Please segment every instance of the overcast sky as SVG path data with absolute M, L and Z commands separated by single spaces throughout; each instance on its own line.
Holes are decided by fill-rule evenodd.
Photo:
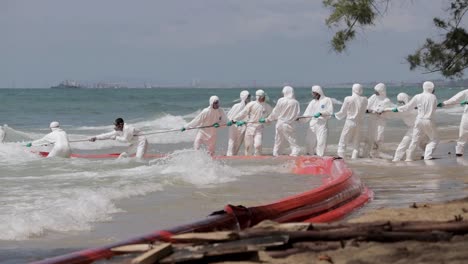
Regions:
M 439 78 L 437 74 L 425 75 L 420 71 L 410 71 L 404 58 L 423 43 L 426 37 L 437 37 L 440 32 L 435 31 L 431 20 L 435 16 L 445 17 L 443 10 L 447 5 L 447 0 L 393 0 L 385 17 L 371 30 L 358 34 L 360 39 L 353 41 L 345 55 L 331 52 L 329 41 L 334 33 L 323 22 L 330 12 L 323 7 L 321 0 L 150 0 L 145 1 L 95 0 L 0 0 L 0 87 L 48 87 L 66 79 L 85 81 L 115 81 L 141 85 L 145 82 L 155 84 L 187 84 L 195 80 L 212 83 L 229 84 L 301 84 L 382 81 L 422 80 L 426 78 Z

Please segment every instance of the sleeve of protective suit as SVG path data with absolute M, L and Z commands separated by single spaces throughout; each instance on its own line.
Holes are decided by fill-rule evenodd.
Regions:
M 219 108 L 220 113 L 221 115 L 221 119 L 219 124 L 226 124 L 228 121 L 228 119 L 223 109 L 221 108 Z
M 56 133 L 51 132 L 43 137 L 43 138 L 36 140 L 32 142 L 32 146 L 37 146 L 44 145 L 48 144 L 55 143 L 56 139 L 54 135 Z
M 311 101 L 308 105 L 306 109 L 303 114 L 304 118 L 299 119 L 300 122 L 302 123 L 306 123 L 310 121 L 312 117 L 315 113 L 313 113 L 313 102 L 315 101 Z M 307 118 L 304 117 L 307 116 Z
M 339 120 L 346 118 L 348 109 L 349 107 L 350 102 L 350 97 L 346 97 L 344 100 L 343 104 L 339 112 L 335 113 L 335 117 Z
M 376 101 L 377 96 L 378 95 L 374 94 L 370 96 L 368 100 L 368 104 L 366 109 L 370 112 L 373 112 L 374 108 L 373 110 L 375 99 Z
M 203 125 L 202 123 L 205 118 L 206 118 L 208 111 L 209 110 L 205 108 L 190 122 L 183 127 L 188 128 L 193 128 L 198 127 Z
M 331 99 L 330 98 L 326 98 L 324 101 L 324 107 L 320 112 L 324 118 L 330 118 L 333 113 L 333 103 Z
M 417 106 L 417 102 L 419 95 L 420 94 L 416 95 L 406 104 L 397 108 L 399 110 L 397 111 L 404 112 L 413 109 Z
M 234 119 L 236 116 L 242 109 L 243 104 L 242 102 L 234 105 L 233 106 L 227 114 L 227 118 L 230 120 L 234 120 Z
M 131 142 L 135 134 L 135 130 L 137 130 L 133 127 L 127 127 L 126 129 L 125 127 L 121 136 L 117 136 L 116 139 L 117 141 L 122 142 Z
M 276 106 L 273 109 L 270 115 L 268 116 L 267 121 L 273 121 L 277 120 L 280 112 L 283 106 L 283 100 L 285 98 L 280 98 L 277 102 Z
M 244 120 L 248 117 L 250 110 L 254 102 L 250 102 L 236 115 L 231 118 L 231 120 L 239 121 Z M 228 116 L 229 118 L 229 113 Z
M 116 135 L 117 137 L 117 132 L 115 131 L 111 131 L 113 132 L 104 133 L 96 136 L 96 139 L 100 140 L 111 139 L 115 139 Z
M 273 110 L 273 108 L 267 103 L 266 102 L 264 106 L 265 108 L 265 116 L 267 116 L 271 114 Z
M 454 96 L 447 100 L 442 103 L 445 105 L 452 105 L 460 103 L 461 101 L 465 99 L 468 93 L 467 94 L 467 90 L 464 90 L 454 95 Z

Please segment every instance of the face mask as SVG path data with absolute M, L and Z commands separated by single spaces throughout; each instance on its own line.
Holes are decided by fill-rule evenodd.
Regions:
M 312 95 L 314 99 L 319 100 L 321 96 L 320 95 L 319 93 L 314 92 Z
M 379 96 L 380 95 L 379 92 L 378 93 L 376 90 L 375 95 Z

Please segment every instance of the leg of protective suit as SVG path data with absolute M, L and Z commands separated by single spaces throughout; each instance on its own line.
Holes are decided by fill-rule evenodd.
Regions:
M 252 155 L 252 154 L 254 147 L 254 137 L 255 129 L 252 127 L 247 127 L 245 135 L 245 143 L 244 141 L 245 147 L 245 155 L 248 156 Z
M 316 154 L 321 157 L 323 157 L 326 150 L 327 141 L 328 133 L 328 128 L 327 124 L 321 124 L 317 126 L 316 131 L 317 141 Z
M 136 158 L 141 159 L 143 159 L 145 154 L 146 154 L 147 150 L 148 142 L 146 139 L 140 139 L 138 142 L 138 144 L 136 154 Z
M 216 136 L 213 136 L 211 139 L 206 141 L 205 144 L 207 147 L 208 153 L 213 156 L 215 154 L 216 142 Z
M 414 127 L 410 145 L 406 151 L 406 160 L 404 161 L 413 161 L 414 157 L 414 153 L 418 144 L 419 144 L 422 132 L 420 120 L 416 120 L 415 126 Z
M 403 158 L 405 154 L 405 152 L 408 148 L 411 142 L 412 135 L 413 129 L 411 128 L 412 129 L 408 129 L 408 130 L 399 144 L 395 152 L 395 154 L 393 160 L 394 161 L 401 161 Z
M 371 156 L 374 152 L 373 151 L 375 147 L 375 145 L 377 134 L 377 118 L 375 114 L 370 114 L 369 113 L 367 122 L 368 126 L 368 131 L 367 135 L 368 139 L 368 143 L 365 147 L 365 151 L 364 155 L 367 156 L 367 155 Z
M 237 129 L 235 126 L 231 126 L 229 129 L 229 134 L 228 145 L 227 156 L 233 156 L 234 151 L 233 150 L 236 143 L 237 137 Z
M 381 151 L 384 141 L 384 132 L 386 124 L 385 120 L 382 118 L 378 118 L 377 120 L 377 124 L 375 136 L 375 140 L 374 147 L 372 151 L 372 155 L 377 156 L 379 156 L 379 152 Z
M 262 154 L 262 143 L 263 131 L 263 127 L 257 127 L 256 131 L 255 129 L 254 141 L 254 145 L 255 151 L 254 155 L 257 156 L 261 156 Z
M 351 132 L 355 124 L 354 123 L 352 120 L 346 120 L 342 130 L 342 132 L 339 140 L 338 147 L 337 155 L 342 158 L 345 158 L 345 156 L 347 144 L 349 141 L 351 134 Z
M 434 124 L 432 120 L 424 120 L 423 125 L 424 130 L 425 134 L 429 137 L 429 142 L 426 146 L 424 157 L 425 160 L 429 160 L 433 158 L 433 153 L 439 142 L 439 138 L 438 133 Z
M 238 155 L 238 154 L 240 147 L 244 141 L 244 140 L 246 129 L 245 127 L 237 127 L 237 135 L 236 139 L 234 143 L 233 150 L 233 155 Z
M 199 150 L 201 146 L 202 142 L 202 136 L 201 131 L 199 131 L 196 136 L 194 142 L 194 148 L 195 150 Z
M 284 129 L 282 124 L 280 123 L 278 124 L 277 122 L 276 129 L 275 140 L 273 150 L 273 156 L 279 156 L 279 150 L 285 139 L 284 133 L 283 131 Z
M 309 127 L 306 134 L 307 138 L 306 137 L 307 147 L 307 154 L 309 155 L 313 155 L 317 154 L 316 152 L 317 140 L 317 136 L 315 132 L 315 127 Z
M 300 148 L 298 144 L 296 142 L 295 130 L 295 126 L 288 124 L 283 124 L 284 130 L 284 135 L 289 144 L 291 151 L 290 156 L 298 156 L 300 152 Z
M 464 147 L 466 143 L 468 140 L 468 113 L 464 113 L 461 120 L 459 132 L 459 137 L 457 141 L 456 150 L 456 154 L 460 154 L 463 155 L 464 153 Z
M 354 159 L 360 158 L 359 157 L 360 138 L 360 135 L 359 126 L 356 124 L 353 128 L 351 132 L 351 139 L 352 145 L 353 151 L 352 149 L 352 154 L 351 158 Z

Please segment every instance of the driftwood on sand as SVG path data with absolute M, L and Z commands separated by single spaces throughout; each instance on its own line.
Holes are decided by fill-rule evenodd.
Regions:
M 468 221 L 461 220 L 455 221 L 440 222 L 428 221 L 409 221 L 397 222 L 385 221 L 362 223 L 314 224 L 305 223 L 279 224 L 269 221 L 262 222 L 255 227 L 239 232 L 226 231 L 206 233 L 192 233 L 173 236 L 171 240 L 172 245 L 167 243 L 152 245 L 142 244 L 125 246 L 113 249 L 117 252 L 135 252 L 147 249 L 146 254 L 133 259 L 132 263 L 206 263 L 224 261 L 246 261 L 258 262 L 260 252 L 265 253 L 274 258 L 281 258 L 305 251 L 321 252 L 343 248 L 362 241 L 395 242 L 408 240 L 429 242 L 448 241 L 454 236 L 468 234 Z M 323 255 L 324 260 L 327 260 L 327 256 Z

